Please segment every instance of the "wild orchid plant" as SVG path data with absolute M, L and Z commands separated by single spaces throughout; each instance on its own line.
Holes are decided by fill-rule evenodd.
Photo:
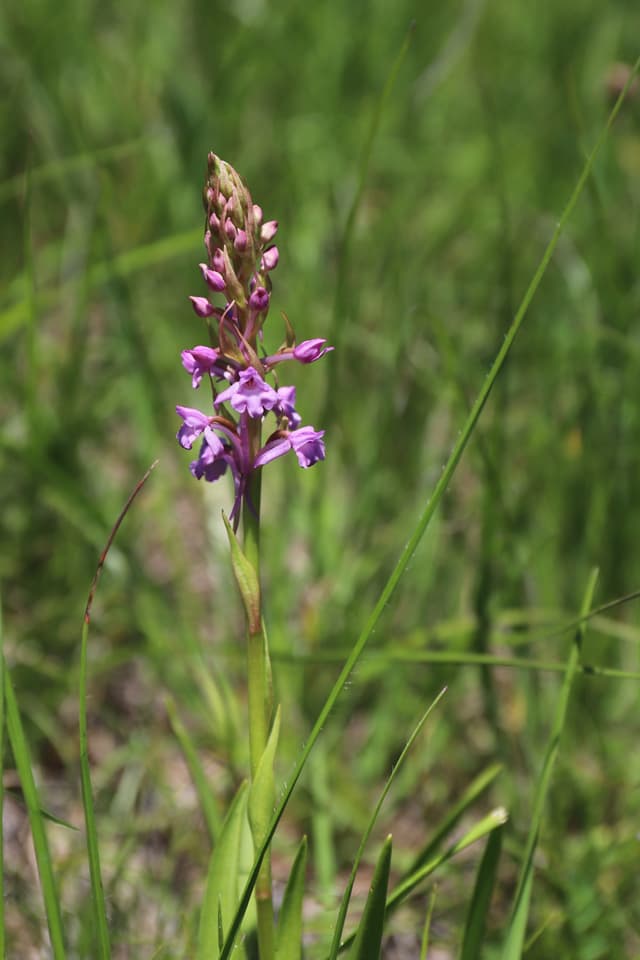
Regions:
M 199 441 L 198 457 L 189 466 L 194 477 L 213 483 L 228 471 L 233 478 L 234 497 L 227 525 L 232 551 L 232 560 L 247 612 L 247 652 L 251 787 L 248 812 L 255 850 L 259 849 L 273 811 L 275 796 L 272 771 L 279 718 L 273 712 L 269 654 L 261 610 L 259 571 L 260 479 L 261 467 L 292 450 L 304 469 L 325 458 L 324 432 L 302 424 L 296 405 L 296 387 L 278 384 L 276 368 L 287 359 L 309 365 L 333 349 L 320 337 L 296 344 L 294 333 L 285 316 L 286 340 L 273 355 L 263 349 L 263 329 L 270 305 L 271 273 L 278 263 L 278 247 L 272 244 L 278 225 L 274 220 L 264 222 L 262 209 L 254 203 L 248 189 L 233 167 L 210 152 L 203 198 L 206 215 L 204 242 L 208 259 L 199 266 L 210 295 L 190 297 L 196 315 L 206 321 L 210 343 L 182 351 L 182 363 L 197 391 L 206 377 L 213 393 L 208 412 L 185 406 L 175 408 L 183 422 L 176 436 L 182 447 L 189 450 Z M 270 960 L 274 955 L 274 927 L 269 858 L 264 858 L 256 886 L 258 939 L 261 960 Z M 243 549 L 234 537 L 242 517 Z M 272 428 L 264 441 L 262 424 L 270 419 Z M 207 918 L 201 921 L 201 940 L 207 937 Z

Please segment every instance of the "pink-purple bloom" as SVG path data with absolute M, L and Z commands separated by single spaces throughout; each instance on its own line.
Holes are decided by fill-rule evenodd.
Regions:
M 278 431 L 277 435 L 270 439 L 257 456 L 254 462 L 254 467 L 263 466 L 291 450 L 295 452 L 301 467 L 306 468 L 325 458 L 324 431 L 316 431 L 312 426 L 305 426 L 292 431 L 284 430 Z
M 275 353 L 268 356 L 262 346 L 263 328 L 270 305 L 271 273 L 279 263 L 279 250 L 272 242 L 279 226 L 276 220 L 263 222 L 263 209 L 252 201 L 248 189 L 234 169 L 210 153 L 204 196 L 206 216 L 205 246 L 208 260 L 199 266 L 210 295 L 219 298 L 219 306 L 202 296 L 190 297 L 195 314 L 206 321 L 212 346 L 199 345 L 182 351 L 181 360 L 195 390 L 208 376 L 214 394 L 209 414 L 191 407 L 177 405 L 176 410 L 182 421 L 176 437 L 183 448 L 190 449 L 200 439 L 199 454 L 189 467 L 194 477 L 213 483 L 229 470 L 234 482 L 235 497 L 230 516 L 236 526 L 242 501 L 249 502 L 249 481 L 255 471 L 292 450 L 300 466 L 306 469 L 325 457 L 324 432 L 303 424 L 296 406 L 296 387 L 269 383 L 266 379 L 280 361 L 293 360 L 309 365 L 334 349 L 319 337 L 297 343 L 287 320 L 287 342 Z M 267 441 L 261 446 L 262 425 L 269 417 L 274 421 Z
M 246 413 L 253 418 L 261 417 L 268 411 L 273 409 L 278 401 L 278 395 L 274 389 L 262 379 L 252 366 L 240 371 L 238 380 L 233 383 L 230 387 L 218 395 L 215 402 L 216 407 L 227 402 L 239 413 Z
M 182 364 L 186 371 L 192 375 L 192 387 L 197 390 L 204 375 L 208 374 L 220 378 L 224 377 L 226 369 L 219 350 L 205 346 L 197 346 L 192 349 L 181 351 Z
M 190 449 L 195 441 L 209 425 L 211 418 L 196 409 L 178 405 L 176 408 L 177 414 L 183 418 L 183 424 L 178 431 L 177 438 L 181 446 L 186 449 Z

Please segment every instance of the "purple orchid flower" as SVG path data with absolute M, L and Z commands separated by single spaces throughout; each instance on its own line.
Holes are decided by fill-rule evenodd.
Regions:
M 274 389 L 264 381 L 254 367 L 250 366 L 239 372 L 239 379 L 226 390 L 219 394 L 215 401 L 216 406 L 228 402 L 234 410 L 241 414 L 246 412 L 253 418 L 261 417 L 268 411 L 273 409 L 278 404 L 278 395 Z
M 181 352 L 182 364 L 186 371 L 192 375 L 192 385 L 194 389 L 199 388 L 203 375 L 207 374 L 219 378 L 223 378 L 227 372 L 228 367 L 221 359 L 221 352 L 216 348 L 200 345 L 189 350 L 185 350 Z
M 204 431 L 210 424 L 211 418 L 195 408 L 186 407 L 177 405 L 176 411 L 183 419 L 183 424 L 178 431 L 176 436 L 181 446 L 185 449 L 191 449 L 195 441 Z
M 320 460 L 325 460 L 325 449 L 323 441 L 324 431 L 317 431 L 311 426 L 306 426 L 291 431 L 285 430 L 279 430 L 267 443 L 257 455 L 253 464 L 254 468 L 262 466 L 292 450 L 295 452 L 300 466 L 306 469 Z

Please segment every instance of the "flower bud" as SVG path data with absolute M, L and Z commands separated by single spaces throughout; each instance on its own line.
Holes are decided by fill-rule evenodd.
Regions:
M 270 296 L 267 290 L 262 286 L 258 286 L 251 294 L 249 300 L 249 304 L 252 309 L 260 313 L 266 311 L 268 308 Z
M 267 243 L 271 241 L 276 234 L 278 227 L 278 222 L 274 220 L 264 223 L 261 228 L 260 235 L 262 242 Z
M 293 349 L 293 357 L 300 362 L 305 363 L 311 363 L 325 355 L 328 352 L 334 349 L 333 347 L 325 347 L 326 339 L 318 338 L 303 341 Z
M 206 298 L 197 296 L 190 296 L 189 298 L 192 304 L 195 313 L 202 318 L 206 318 L 212 315 L 215 311 L 213 306 Z
M 275 269 L 279 260 L 279 252 L 277 246 L 272 246 L 265 251 L 262 257 L 261 264 L 261 268 L 266 272 Z
M 226 283 L 224 276 L 218 271 L 210 269 L 206 263 L 200 263 L 199 266 L 205 281 L 210 288 L 216 292 L 219 292 L 225 289 Z

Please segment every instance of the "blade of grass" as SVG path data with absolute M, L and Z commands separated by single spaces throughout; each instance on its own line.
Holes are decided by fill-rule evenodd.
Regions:
M 366 662 L 370 665 L 378 660 L 384 663 L 430 663 L 457 666 L 484 665 L 542 672 L 565 673 L 567 663 L 530 658 L 522 658 L 470 652 L 440 651 L 390 652 L 383 651 L 372 653 Z M 586 663 L 577 665 L 578 671 L 587 675 L 621 679 L 640 680 L 640 672 L 629 671 Z M 324 654 L 320 652 L 309 655 L 273 654 L 271 659 L 299 663 L 329 663 L 342 661 L 344 656 L 333 652 Z
M 239 884 L 240 854 L 243 827 L 246 821 L 248 794 L 248 784 L 245 780 L 241 785 L 226 816 L 216 845 L 213 850 L 209 864 L 206 889 L 201 910 L 196 960 L 211 960 L 217 955 L 219 926 L 225 927 L 236 908 Z
M 390 601 L 454 474 L 473 432 L 494 384 L 507 358 L 531 302 L 542 280 L 561 235 L 590 174 L 597 156 L 619 111 L 627 91 L 640 66 L 639 57 L 594 146 L 586 161 L 573 191 L 558 222 L 497 355 L 470 411 L 431 497 L 427 502 L 415 528 L 403 550 L 391 574 L 348 657 L 318 716 L 272 819 L 271 825 L 264 842 L 257 854 L 255 863 L 220 955 L 220 960 L 225 960 L 229 957 L 262 862 L 279 822 L 305 765 L 308 757 L 353 669 L 360 658 L 385 608 Z
M 576 674 L 585 627 L 582 623 L 576 632 L 569 657 L 552 728 L 547 746 L 543 763 L 536 785 L 533 809 L 522 865 L 515 894 L 513 907 L 502 955 L 503 960 L 519 960 L 522 954 L 534 872 L 534 856 L 540 832 L 542 816 L 565 722 L 572 685 Z M 582 603 L 581 614 L 585 613 L 590 609 L 597 578 L 597 570 L 593 570 L 590 576 Z
M 489 906 L 495 883 L 500 855 L 504 827 L 499 827 L 490 834 L 479 866 L 473 893 L 466 920 L 460 955 L 460 960 L 480 960 Z
M 361 919 L 350 956 L 350 960 L 379 960 L 381 949 L 382 937 L 384 929 L 386 897 L 389 878 L 392 848 L 392 839 L 390 835 L 386 840 L 380 853 L 363 915 Z
M 65 960 L 66 956 L 62 925 L 60 903 L 56 887 L 45 827 L 34 777 L 30 754 L 9 672 L 4 662 L 3 667 L 7 726 L 14 758 L 18 771 L 27 808 L 50 937 L 54 960 Z
M 2 607 L 2 598 L 0 594 L 0 958 L 4 958 L 6 954 L 5 945 L 4 902 L 4 836 L 2 811 L 4 811 L 4 767 L 5 745 L 5 708 L 4 685 L 4 653 Z
M 435 885 L 429 897 L 429 903 L 426 916 L 421 943 L 420 960 L 427 960 L 427 955 L 428 951 L 432 917 L 437 893 L 437 888 Z
M 88 636 L 92 605 L 100 575 L 110 548 L 122 522 L 133 502 L 142 489 L 156 465 L 157 460 L 146 472 L 130 494 L 113 527 L 102 552 L 90 587 L 84 614 L 81 638 L 80 674 L 79 683 L 79 735 L 81 783 L 91 887 L 94 928 L 100 960 L 110 960 L 111 950 L 100 862 L 98 838 L 88 753 L 87 703 L 88 671 Z
M 383 803 L 402 764 L 432 711 L 440 701 L 446 692 L 445 687 L 431 703 L 418 722 L 406 743 L 385 784 L 371 816 L 360 843 L 352 868 L 349 880 L 342 899 L 337 919 L 329 955 L 329 960 L 335 960 L 339 953 L 342 934 L 353 887 L 366 844 L 370 836 Z
M 303 837 L 297 852 L 287 883 L 280 912 L 276 934 L 275 960 L 301 960 L 302 954 L 302 913 L 304 890 L 305 872 L 307 857 L 307 839 Z

